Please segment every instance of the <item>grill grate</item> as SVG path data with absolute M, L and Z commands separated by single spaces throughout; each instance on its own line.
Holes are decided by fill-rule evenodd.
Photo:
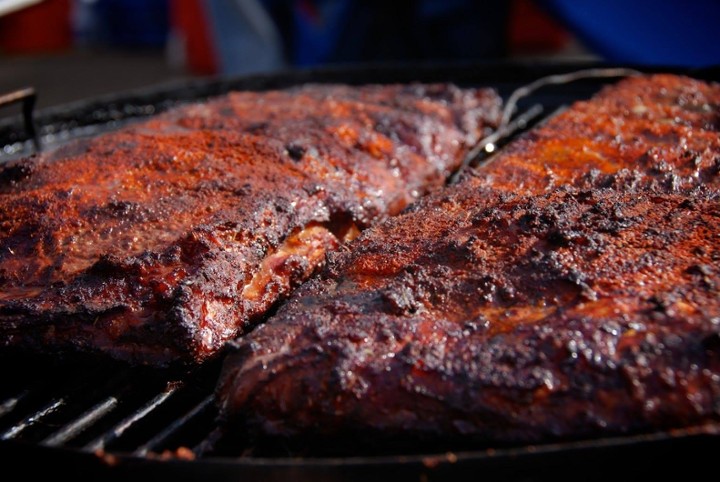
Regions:
M 635 467 L 645 477 L 652 471 L 662 473 L 660 466 L 648 466 L 647 461 L 676 460 L 680 455 L 694 461 L 687 466 L 710 468 L 701 455 L 709 449 L 720 448 L 720 425 L 673 432 L 541 446 L 491 449 L 446 454 L 333 458 L 298 458 L 294 456 L 257 457 L 252 447 L 232 447 L 231 456 L 226 451 L 216 421 L 217 413 L 212 394 L 221 364 L 219 359 L 186 373 L 175 374 L 115 366 L 90 367 L 71 364 L 39 366 L 30 370 L 4 371 L 0 376 L 0 439 L 13 445 L 0 445 L 0 461 L 8 448 L 29 447 L 33 450 L 9 461 L 20 463 L 26 473 L 36 473 L 27 466 L 35 460 L 42 465 L 52 460 L 66 472 L 90 473 L 105 480 L 126 480 L 130 476 L 151 474 L 187 480 L 235 480 L 241 476 L 246 480 L 359 480 L 392 472 L 397 475 L 392 480 L 422 480 L 428 473 L 440 480 L 450 476 L 454 480 L 472 480 L 481 471 L 502 476 L 503 480 L 575 480 L 579 469 L 587 480 L 606 480 L 607 470 L 587 475 L 587 464 L 609 457 L 627 462 L 626 467 Z
M 219 360 L 191 372 L 170 376 L 166 373 L 111 365 L 91 368 L 71 364 L 45 368 L 38 367 L 22 375 L 22 380 L 11 373 L 4 374 L 0 380 L 0 440 L 50 447 L 68 448 L 82 452 L 115 451 L 131 453 L 140 456 L 181 448 L 199 448 L 214 429 L 216 413 L 212 393 L 219 369 Z

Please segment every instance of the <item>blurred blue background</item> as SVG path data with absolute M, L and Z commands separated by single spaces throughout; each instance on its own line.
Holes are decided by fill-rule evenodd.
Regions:
M 720 64 L 719 0 L 670 1 L 510 0 L 56 0 L 4 0 L 0 4 L 0 92 L 31 85 L 38 89 L 40 106 L 167 81 L 209 75 L 231 75 L 363 62 L 539 60 L 544 61 L 600 61 L 638 65 L 700 67 Z
M 632 63 L 636 64 L 690 67 L 702 67 L 720 64 L 720 0 L 659 1 L 643 0 L 605 0 L 601 1 L 579 0 L 542 0 L 543 4 L 551 14 L 578 35 L 592 51 L 610 62 Z

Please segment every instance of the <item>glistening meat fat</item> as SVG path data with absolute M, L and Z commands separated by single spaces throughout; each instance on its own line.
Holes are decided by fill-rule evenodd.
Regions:
M 236 351 L 226 358 L 217 392 L 226 433 L 257 441 L 279 438 L 302 447 L 331 447 L 344 443 L 377 447 L 388 441 L 458 441 L 488 444 L 534 443 L 702 425 L 720 421 L 720 110 L 720 86 L 669 74 L 626 79 L 575 105 L 511 145 L 458 184 L 420 200 L 406 212 L 364 232 L 343 251 L 332 254 L 322 273 L 299 289 L 266 324 L 235 343 Z
M 91 352 L 135 363 L 166 365 L 178 362 L 199 362 L 213 355 L 226 342 L 259 321 L 270 307 L 313 273 L 329 252 L 377 220 L 395 214 L 417 198 L 442 184 L 474 142 L 496 125 L 501 100 L 492 89 L 461 89 L 450 84 L 345 86 L 318 84 L 277 91 L 232 93 L 208 101 L 179 107 L 156 117 L 89 140 L 76 141 L 56 151 L 0 166 L 0 347 L 29 352 Z

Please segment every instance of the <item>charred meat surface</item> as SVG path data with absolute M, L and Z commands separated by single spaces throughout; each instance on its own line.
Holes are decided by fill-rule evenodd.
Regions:
M 491 444 L 533 443 L 691 426 L 720 421 L 720 163 L 720 86 L 677 76 L 659 75 L 626 79 L 568 110 L 528 134 L 454 186 L 427 196 L 401 215 L 369 229 L 340 252 L 333 253 L 319 276 L 302 286 L 267 323 L 234 344 L 237 349 L 226 358 L 217 390 L 225 431 L 255 440 L 302 440 L 305 447 L 327 447 L 350 440 L 377 447 L 385 440 L 464 442 Z
M 396 214 L 416 198 L 441 185 L 473 143 L 496 124 L 501 99 L 490 89 L 464 89 L 448 84 L 342 86 L 316 84 L 280 91 L 233 93 L 201 103 L 179 107 L 148 120 L 90 140 L 77 141 L 50 153 L 0 166 L 0 346 L 26 351 L 97 352 L 134 363 L 166 365 L 178 362 L 199 362 L 217 352 L 224 342 L 242 333 L 324 262 L 325 254 L 379 219 Z

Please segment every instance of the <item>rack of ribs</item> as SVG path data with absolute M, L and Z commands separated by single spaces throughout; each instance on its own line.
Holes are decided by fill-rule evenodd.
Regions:
M 720 128 L 720 86 L 680 76 L 658 75 L 626 78 L 586 101 L 578 102 L 503 149 L 486 164 L 469 172 L 459 183 L 425 197 L 401 215 L 368 229 L 342 251 L 331 254 L 321 274 L 301 287 L 264 325 L 234 343 L 235 350 L 226 358 L 216 391 L 226 436 L 241 434 L 256 443 L 279 439 L 305 447 L 337 447 L 345 441 L 377 448 L 385 442 L 417 441 L 499 446 L 699 426 L 720 422 Z
M 0 345 L 7 351 L 54 353 L 97 353 L 130 363 L 160 365 L 196 363 L 213 356 L 226 342 L 262 320 L 264 313 L 323 264 L 326 254 L 376 221 L 398 213 L 412 201 L 441 185 L 476 141 L 493 130 L 499 118 L 500 99 L 493 89 L 462 89 L 450 84 L 374 85 L 356 86 L 313 84 L 279 91 L 235 92 L 203 102 L 186 105 L 89 140 L 77 140 L 57 150 L 0 166 Z

